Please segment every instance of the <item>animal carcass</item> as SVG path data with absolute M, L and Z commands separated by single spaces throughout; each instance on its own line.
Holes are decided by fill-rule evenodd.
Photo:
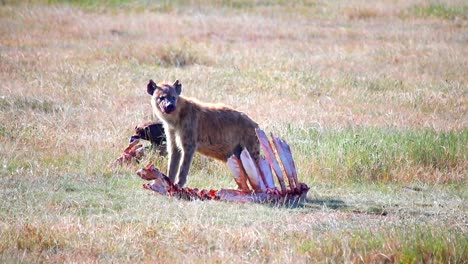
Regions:
M 181 188 L 171 182 L 170 179 L 151 164 L 146 165 L 145 167 L 137 171 L 137 175 L 143 179 L 153 182 L 142 185 L 146 189 L 151 190 L 159 194 L 171 196 L 183 199 L 192 200 L 196 199 L 203 200 L 215 200 L 237 202 L 250 202 L 283 203 L 300 202 L 305 200 L 309 187 L 305 184 L 298 181 L 296 169 L 289 146 L 285 141 L 278 138 L 271 134 L 272 141 L 282 165 L 282 169 L 276 158 L 275 152 L 264 131 L 257 129 L 256 132 L 266 158 L 260 157 L 258 164 L 252 159 L 245 148 L 241 153 L 240 158 L 233 155 L 228 159 L 227 164 L 239 189 L 230 189 L 210 190 L 193 188 L 187 187 Z M 272 167 L 280 187 L 276 187 L 272 171 Z

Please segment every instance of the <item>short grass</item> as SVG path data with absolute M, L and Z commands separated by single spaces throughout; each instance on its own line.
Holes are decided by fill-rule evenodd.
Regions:
M 460 6 L 454 6 L 448 5 L 441 3 L 434 2 L 429 4 L 421 5 L 416 5 L 409 9 L 407 13 L 422 17 L 431 17 L 447 19 L 454 19 L 462 17 L 466 19 L 468 12 L 468 5 Z
M 467 112 L 467 5 L 462 1 L 310 1 L 113 1 L 3 1 L 0 7 L 0 246 L 0 262 L 13 263 L 114 262 L 256 262 L 289 263 L 293 262 L 346 263 L 464 263 L 468 259 L 467 218 Z M 311 187 L 307 201 L 295 207 L 194 201 L 188 202 L 154 195 L 143 189 L 135 172 L 141 165 L 114 168 L 111 164 L 123 148 L 137 123 L 152 119 L 151 110 L 145 87 L 147 80 L 181 80 L 184 94 L 208 101 L 228 104 L 248 113 L 267 131 L 286 139 L 291 145 L 300 179 Z M 202 188 L 234 187 L 234 182 L 224 164 L 196 155 L 187 185 Z M 164 171 L 167 166 L 167 158 L 148 156 L 142 163 L 153 162 Z

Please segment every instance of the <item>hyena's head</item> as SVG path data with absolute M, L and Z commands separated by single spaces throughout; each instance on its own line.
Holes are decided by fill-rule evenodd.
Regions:
M 181 92 L 182 86 L 177 79 L 173 84 L 165 83 L 161 83 L 157 84 L 152 80 L 150 80 L 147 86 L 147 90 L 148 94 L 152 95 L 152 101 L 153 111 L 158 112 L 164 114 L 171 114 L 176 110 L 178 98 Z

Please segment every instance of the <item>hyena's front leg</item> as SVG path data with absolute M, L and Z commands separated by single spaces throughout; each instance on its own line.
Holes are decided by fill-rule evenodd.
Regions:
M 167 138 L 167 148 L 169 156 L 168 169 L 168 176 L 172 183 L 174 183 L 179 167 L 179 166 L 181 155 L 180 151 L 177 147 L 177 145 L 175 141 L 175 136 L 168 133 Z
M 181 187 L 186 183 L 187 177 L 192 160 L 196 150 L 196 144 L 190 140 L 188 141 L 190 142 L 185 142 L 183 143 L 182 156 L 180 163 L 178 174 L 178 186 Z

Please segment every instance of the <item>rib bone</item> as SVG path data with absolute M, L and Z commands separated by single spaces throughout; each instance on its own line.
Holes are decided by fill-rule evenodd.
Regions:
M 243 169 L 242 170 L 242 165 L 240 160 L 234 155 L 232 155 L 227 161 L 227 166 L 228 166 L 239 189 L 243 191 L 250 191 L 249 187 L 247 183 L 247 178 Z
M 273 177 L 271 169 L 268 162 L 264 157 L 260 157 L 258 163 L 259 170 L 263 180 L 265 184 L 268 189 L 272 189 L 275 188 L 274 180 Z
M 269 141 L 264 131 L 259 129 L 256 129 L 256 133 L 259 140 L 261 146 L 265 154 L 266 158 L 275 172 L 276 175 L 278 179 L 281 189 L 282 194 L 286 194 L 287 190 L 285 184 L 283 174 L 273 152 L 273 150 Z
M 278 138 L 276 138 L 271 132 L 271 136 L 279 157 L 283 165 L 284 170 L 286 175 L 288 179 L 289 185 L 291 190 L 295 190 L 297 185 L 297 181 L 295 181 L 296 173 L 295 167 L 293 162 L 292 160 L 292 156 L 290 152 L 289 147 L 284 141 Z
M 291 151 L 290 146 L 283 140 L 281 140 L 282 147 L 284 150 L 289 163 L 291 168 L 292 174 L 296 187 L 300 186 L 299 185 L 298 177 L 297 176 L 297 172 L 293 157 Z
M 240 157 L 241 157 L 242 164 L 247 174 L 250 183 L 252 187 L 256 193 L 260 193 L 266 191 L 266 188 L 260 175 L 258 171 L 258 169 L 255 163 L 251 157 L 247 149 L 244 149 L 241 153 Z

